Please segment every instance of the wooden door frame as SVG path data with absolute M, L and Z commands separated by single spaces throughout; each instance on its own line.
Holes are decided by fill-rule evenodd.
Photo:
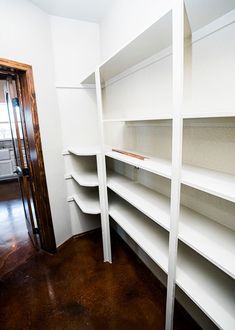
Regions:
M 41 247 L 46 251 L 52 253 L 56 253 L 56 245 L 52 219 L 49 200 L 44 164 L 41 141 L 37 109 L 32 66 L 14 61 L 0 58 L 0 66 L 7 70 L 7 72 L 17 73 L 19 76 L 21 91 L 20 97 L 23 105 L 23 113 L 25 124 L 25 134 L 27 154 L 28 158 L 30 171 L 32 180 L 33 192 L 37 217 L 37 223 L 40 235 Z

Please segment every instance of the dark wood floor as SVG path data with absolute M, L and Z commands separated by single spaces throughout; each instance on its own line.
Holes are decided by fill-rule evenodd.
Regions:
M 166 293 L 165 289 L 152 274 L 137 258 L 134 253 L 112 232 L 113 264 L 103 263 L 101 235 L 100 231 L 96 231 L 87 235 L 71 240 L 60 249 L 56 255 L 50 255 L 42 252 L 38 252 L 17 268 L 0 279 L 0 329 L 108 329 L 112 330 L 164 329 L 164 316 Z M 177 318 L 174 329 L 185 330 L 200 329 L 178 305 L 176 308 Z
M 9 181 L 5 182 L 0 182 L 0 277 L 1 277 L 18 266 L 23 263 L 31 256 L 36 252 L 33 247 L 27 232 L 25 221 L 25 217 L 22 202 L 21 200 L 19 186 L 17 181 Z

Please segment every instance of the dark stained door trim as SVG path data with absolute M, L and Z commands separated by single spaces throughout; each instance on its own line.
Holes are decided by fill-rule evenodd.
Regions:
M 39 126 L 33 77 L 32 67 L 29 65 L 5 59 L 0 59 L 0 67 L 1 73 L 6 71 L 9 75 L 9 70 L 12 74 L 16 73 L 19 77 L 18 92 L 22 101 L 25 126 L 26 151 L 27 153 L 32 181 L 34 199 L 37 216 L 37 222 L 40 234 L 41 247 L 46 251 L 52 253 L 56 253 L 56 245 L 52 220 L 49 201 L 49 200 L 42 150 Z

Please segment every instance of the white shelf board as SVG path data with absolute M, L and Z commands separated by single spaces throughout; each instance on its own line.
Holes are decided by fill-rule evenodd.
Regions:
M 207 169 L 188 165 L 184 165 L 182 171 L 182 183 L 189 186 L 205 192 L 213 195 L 230 201 L 235 203 L 235 175 L 228 174 Z
M 95 72 L 92 72 L 90 73 L 85 77 L 84 78 L 81 82 L 81 84 L 84 84 L 91 85 L 95 84 Z
M 145 251 L 154 262 L 167 273 L 168 269 L 168 234 L 167 232 L 134 208 L 125 202 L 120 199 L 116 200 L 112 199 L 109 206 L 109 214 L 132 239 Z
M 166 120 L 172 120 L 173 116 L 172 114 L 168 113 L 162 113 L 160 114 L 155 114 L 157 115 L 153 117 L 149 117 L 147 116 L 143 117 L 123 118 L 109 118 L 103 119 L 103 122 L 130 122 L 145 121 L 149 121 Z
M 99 192 L 91 192 L 85 193 L 79 192 L 79 194 L 75 194 L 68 198 L 68 202 L 75 201 L 76 203 L 82 211 L 83 213 L 90 214 L 99 214 L 101 213 L 99 200 L 98 193 Z
M 185 119 L 189 119 L 206 118 L 218 118 L 231 117 L 235 117 L 235 107 L 234 110 L 223 111 L 213 112 L 214 111 L 208 112 L 186 112 L 182 113 L 182 117 Z
M 100 66 L 100 71 L 103 82 L 107 81 L 121 73 L 131 67 L 155 54 L 168 47 L 172 45 L 172 12 L 168 10 L 164 15 L 159 16 L 154 24 L 153 24 L 140 34 L 133 40 L 129 42 L 122 48 L 113 55 Z
M 216 196 L 230 201 L 235 203 L 235 175 L 232 175 L 203 168 L 187 165 L 183 165 L 182 172 L 182 183 L 189 186 Z M 159 175 L 171 179 L 171 165 L 169 161 L 163 159 L 157 158 L 152 158 L 141 160 L 113 151 L 107 151 L 106 156 L 123 162 L 142 169 Z
M 133 181 L 123 176 L 113 172 L 108 175 L 107 184 L 108 188 L 109 188 L 136 208 L 165 229 L 169 231 L 170 225 L 170 203 L 168 198 L 161 194 Z
M 227 275 L 189 248 L 186 247 L 181 243 L 178 250 L 178 259 L 176 277 L 176 283 L 204 312 L 219 328 L 224 329 L 231 330 L 235 329 L 235 281 Z
M 220 268 L 233 278 L 235 278 L 235 232 L 227 227 L 223 226 L 212 220 L 188 208 L 181 206 L 179 232 L 179 239 Z M 165 229 L 169 231 L 170 225 L 170 199 L 150 189 L 119 174 L 111 172 L 108 176 L 107 186 L 118 195 Z
M 68 148 L 68 150 L 69 154 L 73 154 L 79 156 L 95 156 L 100 152 L 99 147 L 77 147 L 79 148 L 70 147 L 72 148 Z
M 66 175 L 66 179 L 73 178 L 80 186 L 89 187 L 96 187 L 99 185 L 98 180 L 98 176 L 96 171 L 88 171 L 84 172 L 80 172 L 80 173 L 75 172 L 71 172 L 71 174 Z
M 180 214 L 179 231 L 178 238 L 213 263 L 233 278 L 235 279 L 235 232 L 227 227 L 223 226 L 212 220 L 188 208 L 182 206 Z
M 106 151 L 106 156 L 123 162 L 142 169 L 159 175 L 167 178 L 171 178 L 171 165 L 169 161 L 163 159 L 157 158 L 151 158 L 143 160 L 140 160 L 136 158 L 129 156 L 113 151 Z

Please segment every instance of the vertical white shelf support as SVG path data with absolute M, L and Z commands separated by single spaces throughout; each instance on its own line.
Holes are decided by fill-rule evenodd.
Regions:
M 103 120 L 102 107 L 103 109 L 102 100 L 102 89 L 101 84 L 99 67 L 96 68 L 95 75 L 96 91 L 98 116 L 99 132 L 100 139 L 101 151 L 97 156 L 97 165 L 99 185 L 100 202 L 101 210 L 101 222 L 102 232 L 103 248 L 104 262 L 112 263 L 111 248 L 110 230 L 109 217 L 108 207 L 107 184 L 106 169 L 105 156 L 104 139 L 103 124 Z
M 165 325 L 165 329 L 168 330 L 173 329 L 173 318 L 174 312 L 175 292 L 176 270 L 177 259 L 178 237 L 179 218 L 180 208 L 181 180 L 182 156 L 183 121 L 181 116 L 183 103 L 183 90 L 184 68 L 184 17 L 185 13 L 184 6 L 184 0 L 175 0 L 173 8 L 173 22 L 172 26 L 173 40 L 173 112 L 172 135 L 172 169 L 171 192 L 170 228 L 169 247 L 168 277 L 167 284 L 166 320 Z

